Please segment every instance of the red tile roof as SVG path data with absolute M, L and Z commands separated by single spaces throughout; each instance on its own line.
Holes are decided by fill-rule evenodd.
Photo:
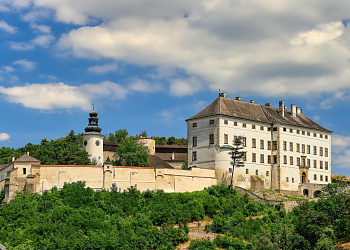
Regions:
M 41 161 L 34 158 L 26 154 L 23 155 L 14 161 L 15 162 L 41 162 Z

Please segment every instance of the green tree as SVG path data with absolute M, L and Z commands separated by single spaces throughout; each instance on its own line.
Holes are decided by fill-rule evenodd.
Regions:
M 230 156 L 232 160 L 231 162 L 232 168 L 231 182 L 230 185 L 231 191 L 233 188 L 233 178 L 235 167 L 244 167 L 243 156 L 244 158 L 245 152 L 241 150 L 243 149 L 242 145 L 242 137 L 240 136 L 237 137 L 236 136 L 233 142 L 233 147 L 231 148 L 231 152 L 229 152 Z
M 149 166 L 149 157 L 148 148 L 146 147 L 142 144 L 137 143 L 134 139 L 129 137 L 122 140 L 119 145 L 117 152 L 115 154 L 115 159 L 117 159 L 114 164 L 121 166 L 137 166 L 144 167 Z

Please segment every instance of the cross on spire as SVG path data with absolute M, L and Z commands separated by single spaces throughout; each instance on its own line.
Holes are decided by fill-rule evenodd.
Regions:
M 92 104 L 93 108 L 93 112 L 94 110 L 94 103 Z

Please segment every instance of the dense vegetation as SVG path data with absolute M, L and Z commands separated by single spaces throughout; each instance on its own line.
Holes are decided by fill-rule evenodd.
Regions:
M 30 152 L 30 155 L 35 158 L 41 160 L 42 165 L 87 165 L 91 164 L 91 163 L 88 157 L 88 153 L 82 148 L 83 135 L 82 133 L 75 135 L 74 131 L 71 131 L 67 136 L 52 140 L 43 139 L 40 144 L 33 144 L 29 143 L 25 146 L 17 149 L 6 147 L 2 147 L 0 150 L 0 164 L 5 164 L 12 161 L 12 156 L 19 157 L 26 152 Z
M 188 241 L 187 222 L 203 219 L 206 215 L 213 219 L 212 225 L 205 226 L 207 231 L 219 233 L 213 242 L 206 240 L 192 240 L 189 249 L 332 249 L 338 239 L 349 236 L 350 232 L 349 203 L 350 199 L 346 193 L 338 192 L 345 188 L 344 184 L 333 184 L 327 186 L 321 199 L 317 202 L 305 202 L 288 214 L 283 210 L 255 202 L 224 186 L 214 186 L 203 191 L 188 193 L 169 193 L 148 191 L 141 193 L 133 188 L 121 193 L 116 189 L 111 192 L 102 191 L 96 192 L 89 188 L 85 188 L 83 183 L 66 184 L 62 190 L 53 189 L 43 195 L 19 193 L 13 201 L 0 208 L 0 243 L 11 249 L 175 249 L 178 244 Z

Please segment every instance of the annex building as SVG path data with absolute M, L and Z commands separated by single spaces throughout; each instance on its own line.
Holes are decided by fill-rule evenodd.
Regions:
M 305 195 L 316 198 L 322 187 L 331 181 L 331 131 L 321 126 L 302 113 L 302 109 L 294 104 L 288 110 L 283 101 L 279 102 L 279 108 L 273 108 L 270 102 L 264 105 L 255 104 L 254 101 L 244 102 L 239 96 L 235 99 L 227 98 L 225 93 L 220 93 L 218 98 L 203 110 L 197 114 L 186 120 L 188 128 L 188 163 L 189 167 L 205 169 L 215 169 L 216 176 L 219 183 L 230 184 L 232 167 L 229 153 L 235 137 L 241 135 L 245 154 L 244 161 L 246 166 L 234 169 L 234 185 L 247 189 L 272 189 L 286 195 Z

